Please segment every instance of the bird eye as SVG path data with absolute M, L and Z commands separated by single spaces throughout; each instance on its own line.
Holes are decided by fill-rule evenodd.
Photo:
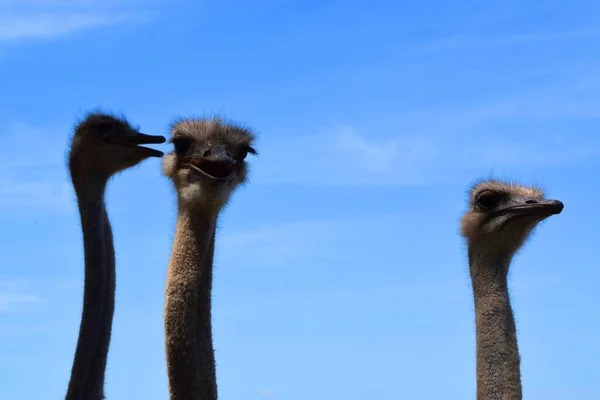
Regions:
M 177 137 L 172 139 L 172 143 L 173 143 L 175 149 L 175 153 L 178 155 L 182 155 L 188 152 L 189 148 L 190 148 L 191 142 L 189 138 L 183 137 Z
M 239 154 L 237 158 L 239 161 L 243 161 L 247 156 L 249 154 L 257 155 L 257 151 L 249 145 L 239 151 Z
M 477 206 L 483 209 L 488 209 L 495 208 L 502 200 L 503 196 L 499 194 L 490 192 L 485 192 L 478 196 L 476 202 Z

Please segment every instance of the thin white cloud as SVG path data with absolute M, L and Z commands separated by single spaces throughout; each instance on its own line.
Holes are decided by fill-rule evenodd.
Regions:
M 314 258 L 316 253 L 320 259 L 337 256 L 333 249 L 334 242 L 343 240 L 346 234 L 351 231 L 344 229 L 345 223 L 329 221 L 321 221 L 311 222 L 293 222 L 281 224 L 262 226 L 249 229 L 230 232 L 226 231 L 219 238 L 219 246 L 216 251 L 217 264 L 230 265 L 239 265 L 239 254 L 244 254 L 244 260 L 243 267 L 279 267 L 301 262 L 307 257 Z M 328 242 L 329 246 L 324 248 L 323 244 Z
M 337 139 L 337 147 L 343 152 L 347 152 L 353 154 L 362 167 L 373 172 L 382 172 L 388 170 L 392 164 L 399 156 L 400 150 L 398 145 L 398 141 L 396 138 L 378 143 L 374 143 L 370 142 L 356 132 L 344 126 L 338 126 Z
M 261 157 L 254 162 L 252 181 L 258 184 L 295 184 L 340 185 L 386 184 L 396 182 L 399 178 L 398 171 L 402 171 L 402 184 L 414 184 L 420 182 L 419 172 L 415 168 L 420 160 L 432 157 L 436 150 L 434 144 L 429 139 L 408 133 L 401 135 L 390 135 L 387 131 L 384 137 L 373 135 L 374 132 L 361 132 L 337 123 L 322 129 L 324 132 L 279 142 L 266 143 L 261 149 Z M 293 148 L 298 150 L 292 153 L 280 152 L 281 148 Z
M 0 311 L 9 311 L 25 303 L 39 302 L 41 300 L 36 296 L 23 294 L 7 293 L 0 293 Z
M 253 183 L 261 184 L 360 185 L 415 185 L 463 181 L 492 168 L 503 170 L 524 167 L 573 166 L 596 159 L 600 156 L 600 141 L 596 133 L 585 129 L 572 130 L 573 121 L 600 117 L 600 76 L 594 75 L 571 81 L 561 82 L 550 87 L 539 87 L 474 106 L 443 108 L 379 116 L 360 130 L 336 123 L 313 134 L 295 138 L 264 143 L 260 158 L 254 161 Z M 293 152 L 280 152 L 281 148 L 299 149 Z
M 125 21 L 131 19 L 130 15 L 125 13 L 114 15 L 90 13 L 48 13 L 44 14 L 22 15 L 0 17 L 0 40 L 7 40 L 37 37 L 59 36 L 68 34 L 88 28 L 110 25 Z
M 274 293 L 255 294 L 242 300 L 223 301 L 216 305 L 218 314 L 230 316 L 250 315 L 270 311 L 284 309 L 289 312 L 318 308 L 322 310 L 326 307 L 331 307 L 339 311 L 340 304 L 351 304 L 354 312 L 363 311 L 367 313 L 372 310 L 373 304 L 377 304 L 379 309 L 386 308 L 404 307 L 408 304 L 418 304 L 425 306 L 439 304 L 441 300 L 444 304 L 469 302 L 470 290 L 468 278 L 455 278 L 436 279 L 424 281 L 411 279 L 404 282 L 391 282 L 387 284 L 366 285 L 362 287 L 337 287 L 286 293 L 279 292 Z
M 66 176 L 64 154 L 67 135 L 60 135 L 22 124 L 13 124 L 3 130 L 7 132 L 3 139 L 3 145 L 0 149 L 0 168 L 3 172 L 0 182 L 0 217 L 13 215 L 15 210 L 45 210 L 62 211 L 72 206 L 72 191 Z M 14 149 L 27 149 L 26 153 Z M 32 142 L 40 145 L 32 146 Z
M 545 32 L 512 34 L 508 34 L 488 37 L 463 33 L 451 36 L 433 40 L 423 45 L 424 50 L 439 50 L 455 48 L 467 48 L 477 47 L 521 45 L 536 44 L 544 42 L 551 42 L 600 37 L 600 29 L 591 29 L 557 32 Z
M 117 24 L 126 21 L 130 22 L 147 20 L 148 15 L 145 8 L 149 5 L 135 0 L 128 0 L 100 2 L 88 0 L 67 1 L 51 0 L 36 0 L 16 1 L 9 0 L 0 2 L 0 41 L 4 43 L 13 43 L 18 40 L 39 37 L 56 37 L 71 34 L 82 30 Z
M 414 185 L 438 183 L 448 183 L 464 179 L 466 174 L 472 178 L 471 172 L 497 168 L 560 166 L 576 165 L 600 156 L 600 141 L 589 134 L 548 129 L 529 132 L 509 132 L 495 131 L 480 127 L 458 132 L 448 125 L 438 129 L 434 126 L 420 128 L 423 136 L 415 137 L 400 127 L 391 133 L 392 139 L 371 138 L 372 132 L 357 132 L 345 127 L 333 129 L 327 138 L 320 136 L 320 140 L 329 140 L 329 146 L 323 145 L 322 151 L 313 151 L 310 156 L 280 158 L 276 154 L 265 156 L 257 163 L 252 181 L 259 184 L 304 184 L 333 186 L 394 185 Z M 310 148 L 318 139 L 312 136 L 297 140 L 295 148 Z M 277 146 L 272 146 L 274 154 Z M 468 120 L 458 124 L 467 124 Z
M 20 182 L 15 179 L 12 180 L 4 179 L 0 181 L 0 204 L 6 207 L 15 206 L 22 208 L 36 207 L 54 209 L 58 208 L 63 209 L 70 206 L 72 202 L 72 192 L 70 187 L 66 182 L 57 180 L 48 180 L 44 181 L 32 180 L 24 182 Z
M 108 0 L 100 2 L 97 0 L 0 0 L 0 7 L 9 7 L 14 8 L 18 7 L 45 6 L 71 7 L 97 5 L 101 3 L 108 4 L 120 4 L 132 2 L 134 0 Z
M 224 223 L 224 228 L 218 232 L 218 240 L 219 244 L 216 248 L 216 264 L 234 268 L 274 268 L 306 265 L 307 262 L 329 265 L 334 261 L 347 261 L 354 258 L 359 250 L 355 247 L 357 242 L 364 243 L 365 232 L 382 232 L 393 227 L 396 220 L 405 224 L 422 220 L 423 216 L 416 213 L 390 213 L 375 215 L 363 215 L 342 219 L 291 221 L 273 223 L 233 230 L 227 229 L 228 223 Z M 354 255 L 339 249 L 346 249 L 350 245 L 355 245 Z M 240 254 L 244 255 L 242 264 L 240 260 Z
M 266 396 L 270 396 L 274 395 L 275 392 L 272 390 L 262 390 L 261 393 L 261 395 Z
M 29 280 L 17 279 L 7 279 L 5 278 L 0 280 L 0 312 L 14 311 L 25 305 L 32 303 L 37 303 L 41 301 L 41 298 L 37 295 L 32 294 L 31 282 Z
M 343 153 L 342 155 L 350 155 L 360 167 L 370 172 L 379 173 L 385 173 L 398 166 L 398 163 L 405 164 L 411 164 L 425 156 L 432 154 L 433 148 L 430 142 L 425 139 L 412 135 L 395 136 L 390 139 L 382 139 L 378 141 L 372 141 L 347 127 L 336 123 L 335 129 L 333 150 Z

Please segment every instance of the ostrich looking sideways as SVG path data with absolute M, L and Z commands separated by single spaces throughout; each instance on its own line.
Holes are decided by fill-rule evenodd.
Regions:
M 248 153 L 257 154 L 252 147 L 254 137 L 250 130 L 215 119 L 182 119 L 172 124 L 172 140 L 174 151 L 163 158 L 163 172 L 173 182 L 178 198 L 178 213 L 172 251 L 168 267 L 165 302 L 165 329 L 166 353 L 170 396 L 171 400 L 217 400 L 217 388 L 214 353 L 212 341 L 211 306 L 212 272 L 216 229 L 219 213 L 228 201 L 233 191 L 247 180 L 248 168 L 245 159 Z
M 102 113 L 91 113 L 76 126 L 69 153 L 69 168 L 72 181 L 77 197 L 83 235 L 85 266 L 85 275 L 83 308 L 79 336 L 66 397 L 67 400 L 104 400 L 104 379 L 114 311 L 115 277 L 115 258 L 112 232 L 105 206 L 104 195 L 107 182 L 111 176 L 150 157 L 161 157 L 163 153 L 157 150 L 138 146 L 146 143 L 163 143 L 166 139 L 162 136 L 155 136 L 143 134 L 132 128 L 125 119 Z
M 467 242 L 468 248 L 468 257 L 474 297 L 476 320 L 477 400 L 522 400 L 522 390 L 520 372 L 520 359 L 517 343 L 515 323 L 509 299 L 507 277 L 510 264 L 513 257 L 539 222 L 563 211 L 563 203 L 557 200 L 546 200 L 539 189 L 489 180 L 475 185 L 471 192 L 469 211 L 462 218 L 461 231 Z

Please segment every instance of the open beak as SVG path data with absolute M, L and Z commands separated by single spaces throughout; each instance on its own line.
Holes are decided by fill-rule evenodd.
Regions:
M 209 178 L 213 180 L 222 181 L 230 179 L 237 171 L 237 163 L 233 160 L 222 161 L 218 162 L 212 161 L 199 157 L 200 158 L 191 158 L 182 166 L 189 168 L 193 171 Z
M 141 146 L 139 145 L 146 144 L 158 144 L 163 143 L 167 140 L 164 136 L 156 135 L 150 135 L 139 132 L 135 134 L 118 136 L 113 138 L 113 142 L 124 145 L 135 146 L 139 148 L 149 152 L 149 156 L 161 157 L 165 154 L 163 152 L 158 150 Z
M 217 181 L 226 181 L 232 178 L 238 172 L 238 166 L 237 162 L 230 154 L 225 147 L 218 145 L 213 145 L 205 148 L 193 155 L 188 156 L 182 159 L 181 167 L 189 169 L 195 173 Z
M 116 139 L 121 142 L 127 144 L 135 145 L 146 144 L 158 144 L 163 143 L 167 140 L 164 136 L 156 135 L 150 135 L 142 133 L 135 133 L 137 134 L 118 136 Z

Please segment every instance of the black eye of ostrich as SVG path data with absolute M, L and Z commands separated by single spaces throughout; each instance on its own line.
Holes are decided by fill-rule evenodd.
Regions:
M 481 194 L 477 197 L 476 202 L 477 207 L 481 209 L 488 210 L 497 207 L 502 200 L 504 196 L 500 194 L 492 192 L 486 191 Z
M 252 147 L 249 145 L 247 145 L 244 149 L 239 152 L 238 161 L 242 161 L 246 158 L 248 154 L 257 155 L 257 151 Z
M 172 143 L 173 143 L 175 149 L 175 153 L 179 156 L 183 155 L 187 153 L 191 145 L 191 139 L 186 137 L 177 137 L 172 139 Z

